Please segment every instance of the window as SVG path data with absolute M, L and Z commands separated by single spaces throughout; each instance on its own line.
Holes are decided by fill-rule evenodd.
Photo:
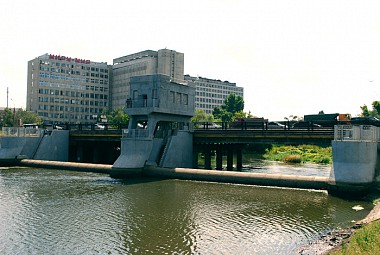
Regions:
M 188 95 L 187 94 L 183 94 L 183 103 L 184 105 L 188 105 Z
M 153 89 L 152 92 L 152 97 L 153 99 L 157 99 L 158 98 L 157 95 L 157 89 Z

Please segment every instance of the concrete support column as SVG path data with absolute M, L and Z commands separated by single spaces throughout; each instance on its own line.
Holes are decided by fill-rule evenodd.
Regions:
M 195 148 L 194 147 L 193 154 L 193 168 L 196 168 L 200 167 L 198 165 L 198 150 Z
M 240 171 L 242 170 L 242 150 L 243 149 L 239 148 L 236 150 L 237 158 L 237 170 Z
M 93 163 L 98 163 L 99 161 L 99 148 L 96 146 L 94 146 L 93 149 Z
M 228 171 L 232 171 L 233 169 L 233 148 L 228 148 L 227 151 L 227 169 Z
M 83 143 L 78 143 L 77 145 L 76 158 L 76 162 L 83 162 Z
M 205 169 L 211 170 L 211 152 L 210 148 L 206 148 L 204 152 L 205 162 Z
M 222 170 L 223 168 L 222 164 L 223 160 L 223 151 L 221 147 L 218 147 L 216 150 L 216 170 Z

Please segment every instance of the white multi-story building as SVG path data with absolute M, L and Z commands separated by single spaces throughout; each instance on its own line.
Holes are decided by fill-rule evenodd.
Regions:
M 244 91 L 243 87 L 236 86 L 236 83 L 231 83 L 227 81 L 224 81 L 199 77 L 193 77 L 189 75 L 184 76 L 186 82 L 194 84 L 196 88 L 195 103 L 195 109 L 202 109 L 205 113 L 210 114 L 212 113 L 214 108 L 223 104 L 225 99 L 231 94 L 235 94 L 244 98 Z
M 102 112 L 109 107 L 109 97 L 110 75 L 111 67 L 105 62 L 95 62 L 88 60 L 57 55 L 49 54 L 45 54 L 28 62 L 27 93 L 27 99 L 26 110 L 35 112 L 42 117 L 45 123 L 94 123 Z
M 183 82 L 184 70 L 184 54 L 182 53 L 167 49 L 163 49 L 156 51 L 148 50 L 125 56 L 117 58 L 113 60 L 113 70 L 111 90 L 111 108 L 114 110 L 125 107 L 126 101 L 130 96 L 129 94 L 130 84 L 130 77 L 137 76 L 159 74 L 163 74 L 169 76 L 172 81 L 177 82 Z
M 236 83 L 200 77 L 184 76 L 184 54 L 168 49 L 163 49 L 156 51 L 148 50 L 114 59 L 112 67 L 105 62 L 96 62 L 82 59 L 50 54 L 40 56 L 28 62 L 27 99 L 27 110 L 36 112 L 44 119 L 45 123 L 93 123 L 98 121 L 99 116 L 107 110 L 123 109 L 130 98 L 130 78 L 136 76 L 160 74 L 168 76 L 172 82 L 181 83 L 189 83 L 196 88 L 195 103 L 195 109 L 201 109 L 210 114 L 215 107 L 223 104 L 228 95 L 233 94 L 243 97 L 243 87 L 237 87 Z

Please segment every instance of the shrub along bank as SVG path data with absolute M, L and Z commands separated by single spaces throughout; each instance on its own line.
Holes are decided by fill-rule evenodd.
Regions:
M 267 160 L 282 161 L 288 163 L 299 163 L 308 162 L 322 164 L 332 164 L 332 147 L 322 147 L 314 145 L 307 145 L 289 146 L 291 145 L 281 146 L 275 145 L 272 147 L 266 149 L 264 155 L 263 153 L 263 158 Z

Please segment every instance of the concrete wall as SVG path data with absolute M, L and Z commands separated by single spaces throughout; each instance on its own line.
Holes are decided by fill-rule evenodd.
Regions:
M 38 147 L 33 159 L 43 160 L 60 161 L 68 161 L 69 151 L 69 131 L 63 130 L 53 130 L 50 135 L 45 135 L 42 140 Z
M 121 153 L 119 157 L 113 165 L 113 169 L 142 169 L 146 164 L 156 166 L 160 163 L 160 155 L 164 141 L 160 138 L 148 139 L 123 138 L 121 141 Z M 165 153 L 162 155 L 163 159 L 162 167 L 192 167 L 192 150 L 192 134 L 188 131 L 179 131 L 169 139 Z
M 178 167 L 185 168 L 191 168 L 193 163 L 193 135 L 188 131 L 178 131 L 177 135 L 172 136 L 169 145 L 168 143 L 168 148 L 164 156 L 163 163 L 162 167 L 174 168 Z
M 32 159 L 48 160 L 59 161 L 68 161 L 69 139 L 69 131 L 59 130 L 61 131 L 54 131 L 49 135 L 30 137 L 2 137 L 0 145 L 0 159 L 14 159 L 20 156 L 26 157 Z
M 380 143 L 378 143 L 377 152 L 377 161 L 376 165 L 375 174 L 376 181 L 380 183 Z
M 330 181 L 332 182 L 346 184 L 371 184 L 374 180 L 376 167 L 378 158 L 377 151 L 377 142 L 361 141 L 332 141 L 333 159 L 333 164 L 330 176 Z
M 150 152 L 149 158 L 147 162 L 148 166 L 149 165 L 157 166 L 159 163 L 160 157 L 159 159 L 160 154 L 163 144 L 164 140 L 160 138 L 154 138 L 153 140 L 153 144 L 152 148 Z
M 113 168 L 128 169 L 126 168 L 135 169 L 143 168 L 149 156 L 152 149 L 153 143 L 152 139 L 140 139 L 122 138 L 121 141 L 121 152 L 119 157 L 113 165 Z
M 31 141 L 35 140 L 39 140 L 39 137 L 27 137 L 29 138 L 23 137 L 1 137 L 0 144 L 0 159 L 14 159 L 20 154 L 26 143 L 27 139 Z

